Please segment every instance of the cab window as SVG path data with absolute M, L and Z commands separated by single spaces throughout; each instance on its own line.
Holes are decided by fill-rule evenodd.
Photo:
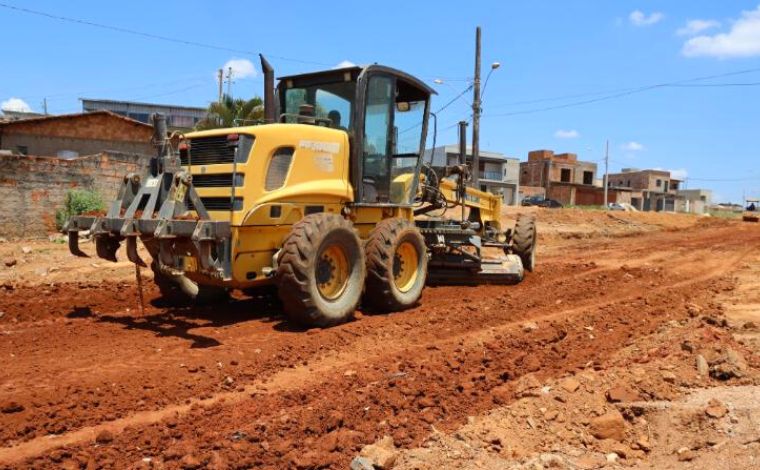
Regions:
M 413 198 L 414 186 L 421 150 L 424 119 L 427 103 L 427 95 L 401 80 L 381 75 L 370 76 L 366 97 L 363 152 L 362 202 L 373 203 L 410 204 Z
M 297 116 L 302 105 L 307 104 L 314 107 L 314 115 L 331 127 L 342 129 L 349 129 L 352 121 L 352 105 L 354 100 L 355 82 L 341 82 L 339 83 L 331 83 L 299 88 L 288 88 L 285 93 L 285 122 L 293 123 L 298 121 Z

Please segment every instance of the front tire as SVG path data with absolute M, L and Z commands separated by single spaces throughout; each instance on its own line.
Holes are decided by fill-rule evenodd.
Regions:
M 535 265 L 535 252 L 537 240 L 537 234 L 535 217 L 528 215 L 519 215 L 516 222 L 512 243 L 513 252 L 519 256 L 522 262 L 524 270 L 533 272 Z
M 365 247 L 367 262 L 367 278 L 364 305 L 372 310 L 384 312 L 398 311 L 413 307 L 420 297 L 426 281 L 427 271 L 427 253 L 423 237 L 413 223 L 404 219 L 392 218 L 381 221 L 371 232 Z
M 328 327 L 348 321 L 352 318 L 360 300 L 365 278 L 365 266 L 361 243 L 351 223 L 339 215 L 326 213 L 307 215 L 295 225 L 283 245 L 277 268 L 278 294 L 283 304 L 284 312 L 288 319 L 308 327 Z

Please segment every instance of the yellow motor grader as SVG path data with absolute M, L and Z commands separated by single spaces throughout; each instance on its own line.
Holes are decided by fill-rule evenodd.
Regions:
M 758 204 L 760 204 L 760 200 L 756 199 L 745 199 L 745 205 L 744 210 L 742 216 L 742 220 L 746 222 L 758 222 L 760 219 L 760 214 L 758 211 Z
M 153 115 L 157 153 L 144 173 L 126 174 L 117 198 L 103 216 L 74 216 L 65 227 L 71 253 L 86 257 L 78 245 L 78 231 L 90 231 L 99 257 L 115 262 L 117 249 L 125 241 L 127 258 L 141 266 L 148 266 L 137 253 L 138 237 L 150 253 L 155 282 L 166 299 L 203 302 L 223 300 L 231 289 L 249 290 L 275 286 L 287 317 L 306 326 L 330 326 L 349 320 L 361 302 L 363 310 L 390 312 L 407 308 L 417 303 L 425 284 L 516 283 L 535 266 L 536 220 L 527 216 L 518 218 L 514 230 L 501 227 L 501 197 L 467 186 L 470 174 L 460 136 L 461 159 L 453 165 L 433 168 L 424 158 L 432 91 L 425 83 L 401 71 L 379 65 L 346 68 L 282 77 L 275 90 L 273 68 L 261 57 L 265 80 L 264 122 L 253 125 L 188 133 L 177 139 L 167 138 L 166 121 L 161 115 Z M 485 257 L 486 250 L 502 252 L 497 258 Z

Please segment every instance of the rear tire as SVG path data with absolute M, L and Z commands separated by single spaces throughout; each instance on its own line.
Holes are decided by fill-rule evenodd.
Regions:
M 519 215 L 517 219 L 513 236 L 512 245 L 513 252 L 519 256 L 522 262 L 524 270 L 533 272 L 535 265 L 535 251 L 537 239 L 537 234 L 535 217 L 528 215 Z
M 412 222 L 399 218 L 392 218 L 381 221 L 371 232 L 365 246 L 367 262 L 367 275 L 364 305 L 372 310 L 384 312 L 398 311 L 413 307 L 419 299 L 426 282 L 427 272 L 427 252 L 423 237 Z
M 150 265 L 154 275 L 154 281 L 161 293 L 162 299 L 171 305 L 185 305 L 192 304 L 201 305 L 227 301 L 229 298 L 229 293 L 226 289 L 214 286 L 200 285 L 183 275 L 177 275 L 173 276 L 162 273 L 154 260 Z
M 339 215 L 326 213 L 317 213 L 305 217 L 295 225 L 285 240 L 278 262 L 277 276 L 279 296 L 283 304 L 284 313 L 288 319 L 308 327 L 328 327 L 348 321 L 352 318 L 360 300 L 365 278 L 365 264 L 360 240 L 350 222 Z

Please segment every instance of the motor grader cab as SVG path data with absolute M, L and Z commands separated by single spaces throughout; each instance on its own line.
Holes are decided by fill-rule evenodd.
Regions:
M 71 253 L 85 255 L 78 247 L 78 231 L 90 230 L 98 256 L 115 262 L 120 243 L 125 241 L 127 257 L 139 266 L 147 266 L 136 250 L 138 237 L 150 253 L 155 282 L 167 300 L 213 301 L 223 299 L 230 290 L 276 287 L 288 318 L 308 326 L 329 326 L 348 320 L 359 304 L 372 311 L 396 311 L 416 304 L 426 283 L 476 284 L 483 282 L 512 283 L 522 280 L 524 269 L 533 269 L 536 237 L 533 218 L 520 218 L 514 231 L 500 229 L 501 198 L 466 186 L 469 170 L 464 161 L 439 175 L 423 161 L 432 90 L 421 81 L 401 71 L 378 65 L 352 67 L 281 78 L 275 93 L 272 69 L 262 56 L 265 79 L 265 122 L 256 125 L 189 133 L 174 139 L 167 138 L 165 119 L 154 115 L 155 144 L 158 150 L 145 174 L 127 174 L 117 197 L 104 216 L 75 216 L 66 225 Z M 498 259 L 486 259 L 482 250 L 495 247 L 505 253 Z M 459 219 L 445 218 L 445 212 L 457 206 Z
M 744 209 L 742 216 L 742 220 L 748 222 L 758 222 L 760 219 L 760 213 L 757 211 L 760 210 L 760 200 L 756 199 L 746 199 Z

